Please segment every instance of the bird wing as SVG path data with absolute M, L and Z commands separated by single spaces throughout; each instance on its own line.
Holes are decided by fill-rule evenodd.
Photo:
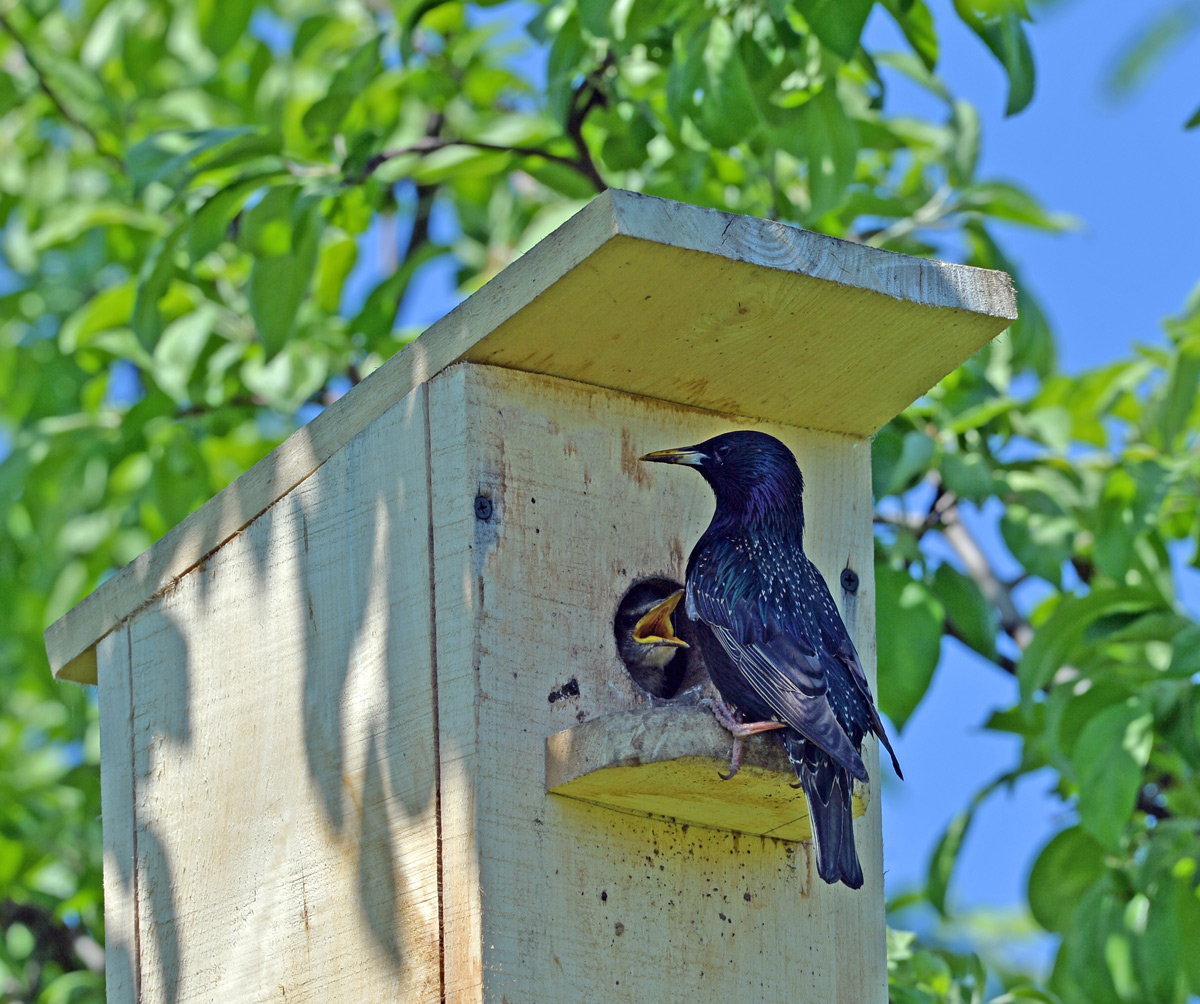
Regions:
M 688 613 L 706 622 L 726 653 L 751 686 L 782 720 L 827 752 L 853 774 L 865 781 L 867 776 L 861 757 L 836 719 L 828 697 L 826 675 L 821 656 L 815 647 L 783 630 L 775 617 L 749 598 L 729 600 L 729 590 L 713 589 L 702 573 L 688 579 Z

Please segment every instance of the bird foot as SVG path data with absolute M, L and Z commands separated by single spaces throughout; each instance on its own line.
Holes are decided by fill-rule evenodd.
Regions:
M 753 722 L 747 722 L 741 721 L 733 710 L 722 700 L 706 699 L 703 703 L 708 704 L 719 724 L 728 731 L 736 738 L 743 738 L 762 732 L 786 728 L 786 723 L 768 720 Z
M 735 776 L 740 769 L 745 737 L 762 732 L 785 728 L 787 724 L 773 721 L 742 722 L 733 711 L 723 700 L 707 698 L 700 703 L 709 706 L 719 724 L 732 734 L 733 740 L 729 773 L 718 772 L 722 780 L 728 780 Z
M 730 768 L 728 773 L 718 772 L 719 777 L 723 780 L 730 780 L 740 771 L 744 742 L 744 738 L 734 735 L 730 761 Z

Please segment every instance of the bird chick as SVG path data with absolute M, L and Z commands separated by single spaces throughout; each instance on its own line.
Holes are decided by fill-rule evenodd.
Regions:
M 722 698 L 750 720 L 749 727 L 784 723 L 777 732 L 806 796 L 816 846 L 818 871 L 824 881 L 860 888 L 864 880 L 852 832 L 852 779 L 869 780 L 860 752 L 865 734 L 874 733 L 888 750 L 897 775 L 902 773 L 876 709 L 859 657 L 822 576 L 803 551 L 803 478 L 793 455 L 779 440 L 757 431 L 728 432 L 695 446 L 652 452 L 641 460 L 694 467 L 712 488 L 717 503 L 710 525 L 692 550 L 687 564 L 685 610 L 694 627 L 696 645 Z
M 653 696 L 667 699 L 676 696 L 687 669 L 687 660 L 680 651 L 689 647 L 688 642 L 678 636 L 673 616 L 684 593 L 672 580 L 655 578 L 641 581 L 632 587 L 619 604 L 614 623 L 614 633 L 620 657 L 638 686 Z

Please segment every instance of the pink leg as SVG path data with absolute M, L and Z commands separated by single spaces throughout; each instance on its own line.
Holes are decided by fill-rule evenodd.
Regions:
M 722 780 L 728 780 L 734 777 L 740 769 L 744 743 L 744 738 L 734 734 L 730 762 L 730 767 L 728 773 L 718 772 L 719 776 Z
M 782 722 L 767 720 L 755 722 L 742 722 L 724 701 L 717 700 L 712 703 L 713 713 L 719 723 L 736 738 L 742 738 L 762 732 L 786 728 L 787 724 Z
M 732 734 L 733 740 L 729 773 L 718 773 L 723 780 L 729 780 L 740 770 L 744 739 L 753 734 L 787 727 L 785 723 L 772 721 L 742 722 L 723 700 L 716 700 L 711 702 L 713 713 L 719 724 Z

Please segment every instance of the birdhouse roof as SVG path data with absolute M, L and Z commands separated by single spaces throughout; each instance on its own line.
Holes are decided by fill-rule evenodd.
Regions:
M 867 437 L 1016 319 L 1016 295 L 1006 273 L 908 256 L 809 232 L 785 224 L 716 211 L 612 189 L 595 200 L 498 275 L 48 628 L 45 636 L 51 667 L 59 678 L 95 683 L 97 641 L 262 513 L 413 388 L 461 360 L 551 375 L 727 414 Z

